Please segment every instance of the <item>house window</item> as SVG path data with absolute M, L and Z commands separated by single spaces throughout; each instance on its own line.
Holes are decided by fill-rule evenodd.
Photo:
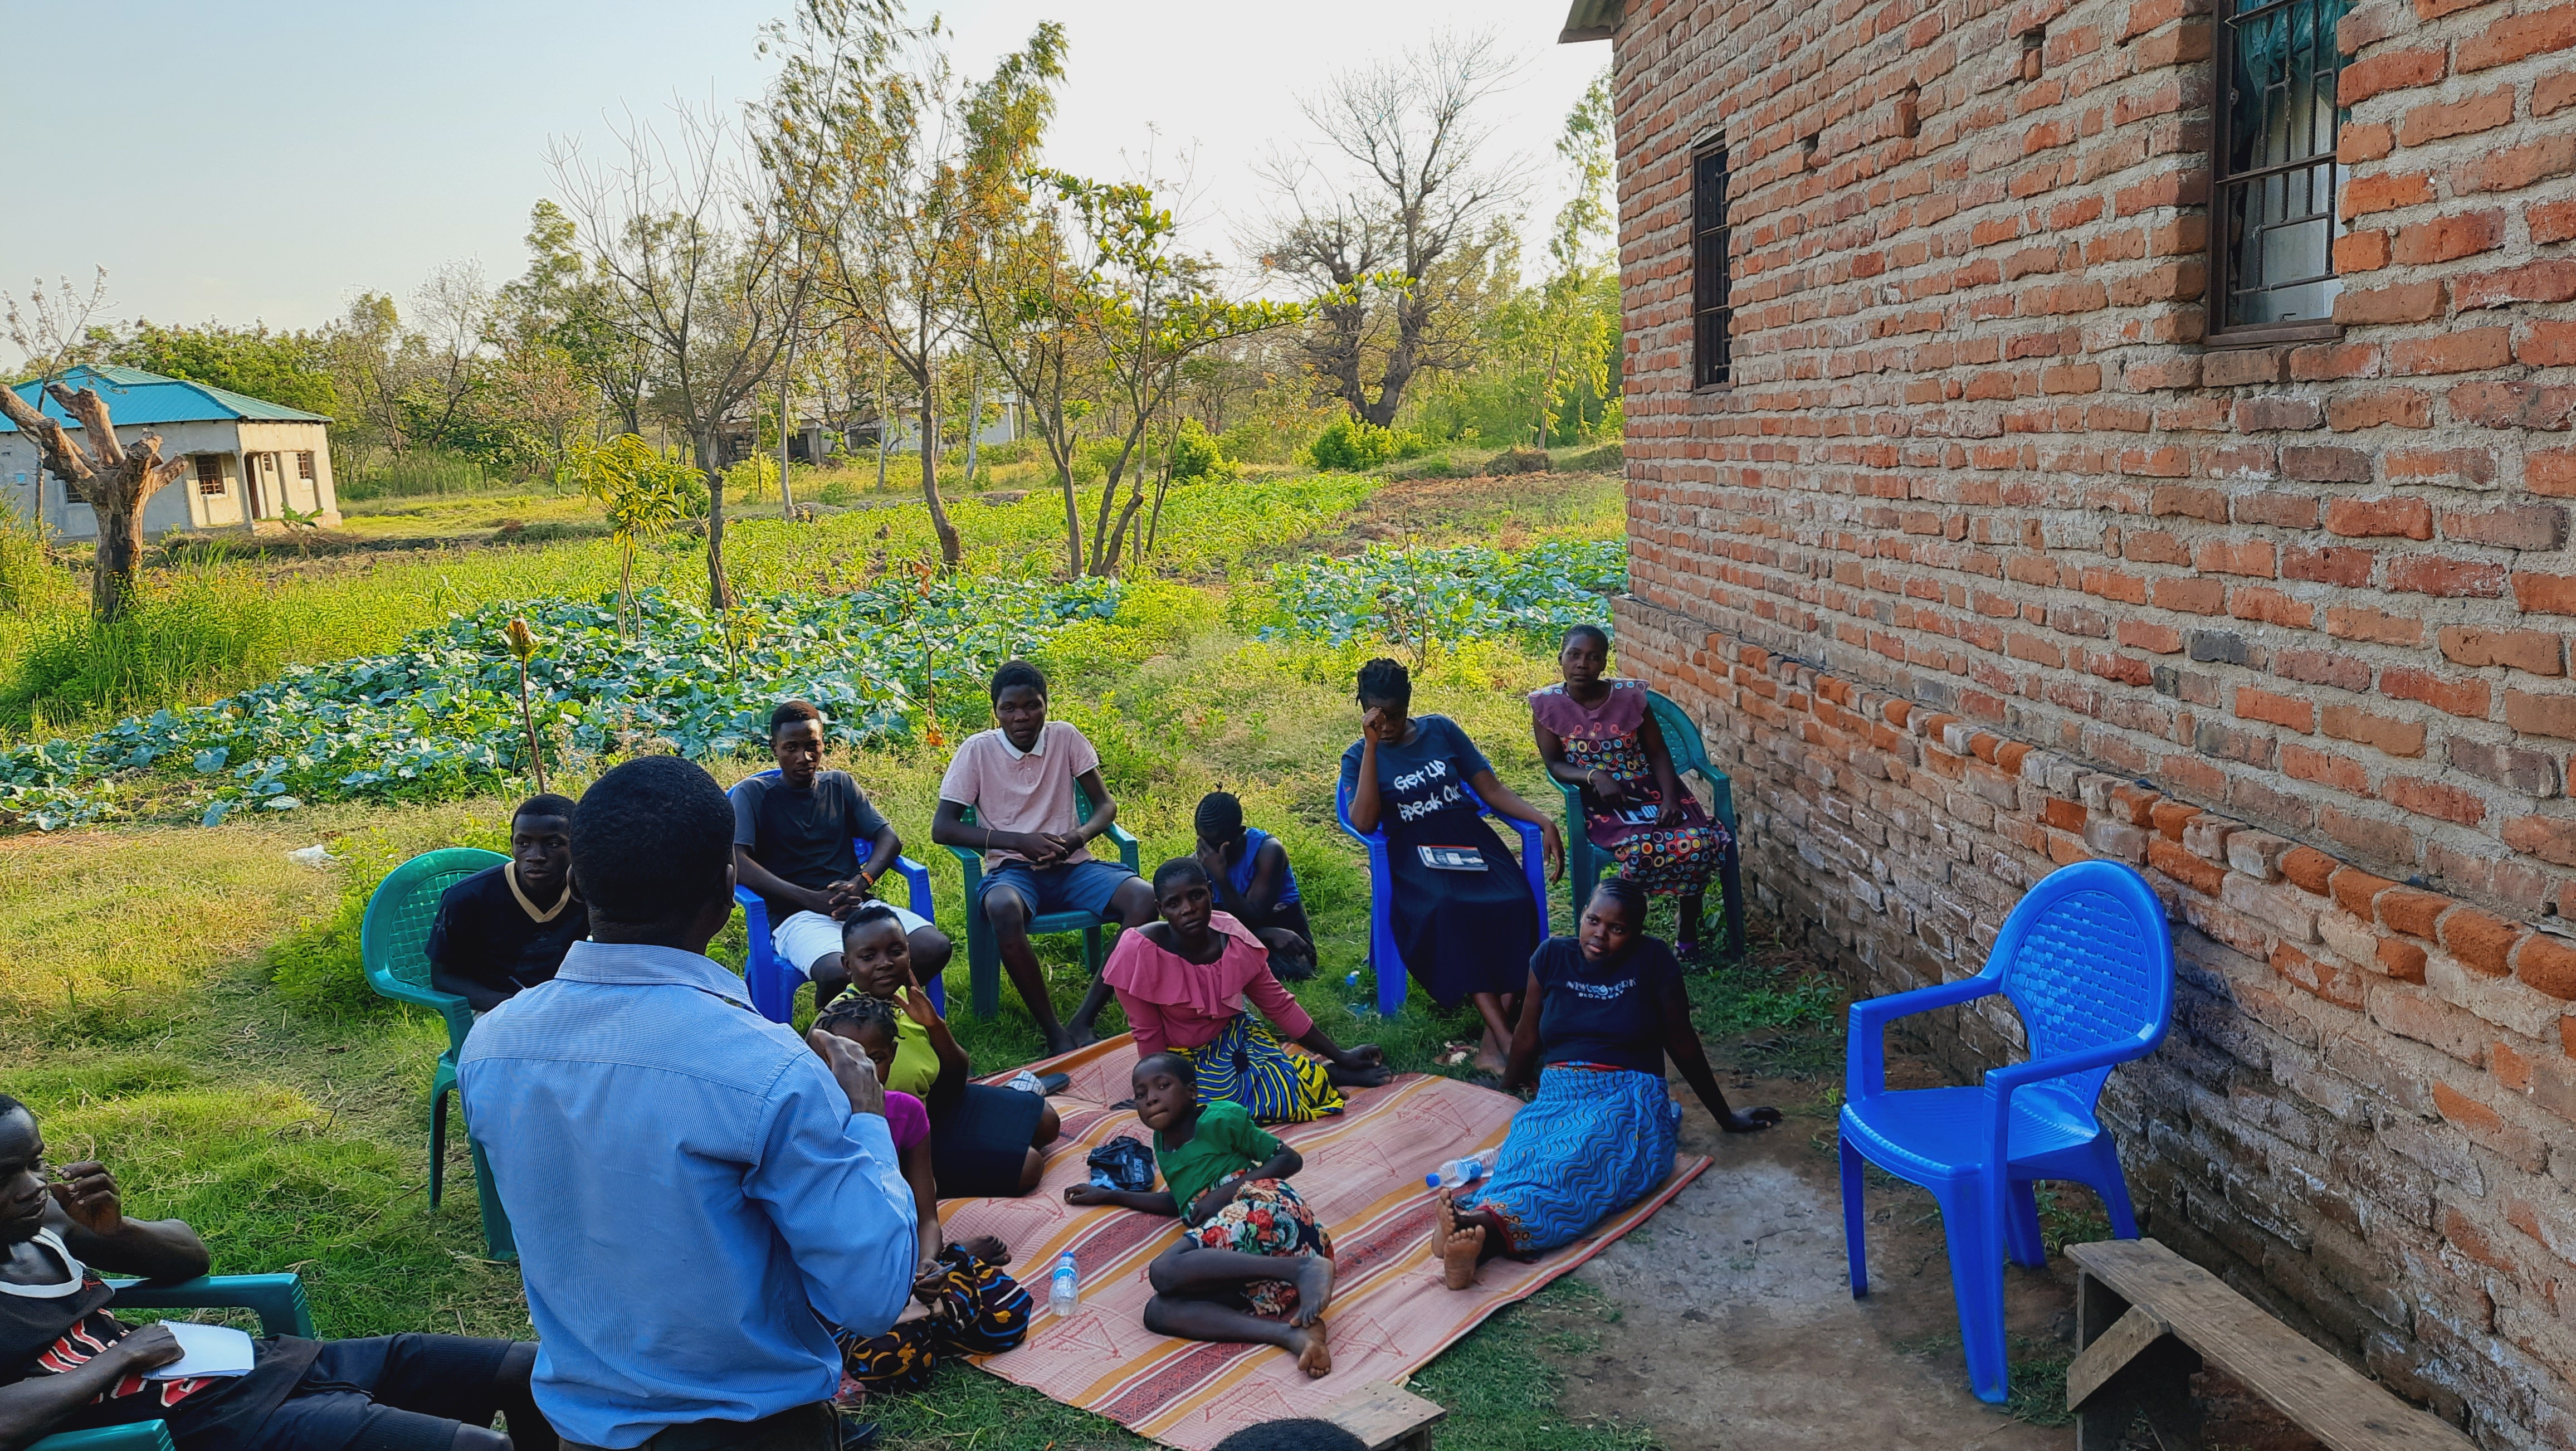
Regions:
M 1692 270 L 1694 293 L 1694 387 L 1727 383 L 1731 379 L 1730 296 L 1728 205 L 1728 161 L 1723 135 L 1693 155 Z
M 201 495 L 220 496 L 226 492 L 221 459 L 214 455 L 198 455 L 194 461 L 198 491 Z
M 300 451 L 297 455 L 297 467 L 299 479 L 309 482 L 315 480 L 315 454 L 311 451 Z
M 2351 0 L 2222 0 L 2215 53 L 2219 94 L 2213 137 L 2212 285 L 2217 308 L 2213 333 L 2315 333 L 2329 328 L 2339 284 L 2333 275 L 2332 244 L 2340 229 L 2336 201 L 2341 174 L 2334 160 L 2341 111 L 2335 102 L 2341 61 L 2335 31 Z

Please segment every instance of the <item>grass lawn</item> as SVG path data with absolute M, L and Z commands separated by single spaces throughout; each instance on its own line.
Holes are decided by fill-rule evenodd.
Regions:
M 0 1087 L 35 1106 L 60 1160 L 96 1154 L 116 1164 L 139 1213 L 184 1216 L 205 1233 L 222 1270 L 301 1270 L 326 1335 L 423 1329 L 523 1337 L 529 1330 L 514 1268 L 484 1261 L 466 1156 L 452 1153 L 449 1196 L 434 1214 L 427 1208 L 424 1091 L 445 1034 L 436 1019 L 378 1003 L 355 978 L 355 916 L 367 883 L 400 858 L 441 844 L 497 844 L 508 803 L 490 798 L 415 807 L 331 806 L 207 829 L 162 821 L 0 841 Z M 1618 484 L 1604 476 L 1548 476 L 1509 484 L 1309 478 L 1177 495 L 1157 585 L 1135 589 L 1117 620 L 1076 625 L 1050 648 L 1059 712 L 1091 734 L 1147 865 L 1187 849 L 1195 802 L 1219 785 L 1243 794 L 1250 820 L 1282 836 L 1297 864 L 1325 968 L 1299 995 L 1337 1038 L 1382 1043 L 1400 1068 L 1428 1068 L 1443 1041 L 1471 1036 L 1472 1014 L 1438 1015 L 1418 996 L 1391 1021 L 1370 1013 L 1365 960 L 1366 896 L 1360 856 L 1331 821 L 1337 757 L 1357 729 L 1348 681 L 1369 648 L 1261 643 L 1245 627 L 1239 583 L 1279 559 L 1367 540 L 1528 542 L 1617 532 Z M 614 577 L 610 547 L 589 541 L 199 565 L 199 587 L 256 594 L 300 620 L 281 657 L 312 660 L 375 650 L 461 603 L 600 588 Z M 1551 1356 L 1580 1342 L 1584 1320 L 1613 1312 L 1568 1284 L 1490 1323 L 1422 1374 L 1421 1388 L 1453 1409 L 1438 1444 L 1459 1448 L 1628 1447 L 1646 1444 L 1636 1429 L 1554 1422 Z M 1417 670 L 1417 709 L 1451 714 L 1530 800 L 1554 803 L 1534 755 L 1521 694 L 1553 676 L 1551 659 L 1490 641 L 1436 653 Z M 885 1415 L 898 1444 L 1030 1448 L 1131 1444 L 1114 1425 L 963 1370 Z M 919 507 L 844 512 L 811 527 L 757 522 L 734 530 L 736 579 L 752 590 L 828 584 L 922 555 L 931 542 Z M 944 749 L 924 745 L 843 756 L 932 869 L 942 927 L 964 937 L 956 862 L 926 839 Z M 1019 504 L 959 506 L 974 568 L 1046 568 L 1061 539 L 1062 515 L 1044 494 Z M 993 1021 L 970 1017 L 963 950 L 948 979 L 961 1037 L 986 1070 L 1035 1057 L 1040 1039 L 1011 992 Z M 1808 1009 L 1795 990 L 1750 995 L 1711 981 L 1703 1029 L 1733 1035 Z M 1060 1011 L 1082 988 L 1071 938 L 1051 943 Z M 657 551 L 652 568 L 682 589 L 695 566 L 694 545 Z M 0 627 L 0 667 L 44 623 Z M 339 858 L 325 869 L 290 862 L 287 852 L 319 841 Z M 767 764 L 712 762 L 724 780 Z M 740 961 L 740 923 L 718 949 Z

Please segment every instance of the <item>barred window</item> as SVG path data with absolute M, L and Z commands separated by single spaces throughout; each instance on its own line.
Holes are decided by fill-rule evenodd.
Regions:
M 1722 134 L 1693 155 L 1692 255 L 1694 338 L 1694 387 L 1726 383 L 1731 379 L 1731 326 L 1728 209 L 1728 158 Z
M 299 479 L 306 481 L 315 480 L 315 454 L 311 451 L 300 451 L 297 455 L 297 469 Z
M 2312 334 L 2329 326 L 2340 285 L 2333 275 L 2332 244 L 2341 229 L 2336 196 L 2343 173 L 2334 161 L 2341 110 L 2335 102 L 2341 61 L 2335 31 L 2351 0 L 2222 0 L 2214 57 L 2219 85 L 2213 128 L 2212 335 Z
M 215 455 L 199 454 L 194 459 L 197 487 L 201 495 L 222 496 L 226 491 L 221 458 Z

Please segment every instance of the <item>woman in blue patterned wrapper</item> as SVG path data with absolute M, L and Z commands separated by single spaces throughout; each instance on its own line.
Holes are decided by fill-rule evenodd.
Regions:
M 1482 1260 L 1504 1253 L 1524 1258 L 1571 1242 L 1601 1220 L 1651 1192 L 1671 1172 L 1680 1113 L 1664 1078 L 1667 1053 L 1702 1103 L 1728 1133 L 1752 1132 L 1781 1121 L 1775 1107 L 1730 1110 L 1692 1025 L 1679 965 L 1665 942 L 1643 934 L 1646 893 L 1632 881 L 1604 879 L 1583 910 L 1576 937 L 1551 937 L 1531 959 L 1526 1002 L 1512 1042 L 1505 1087 L 1538 1079 L 1537 1096 L 1515 1116 L 1490 1178 L 1439 1200 L 1435 1243 L 1449 1288 L 1466 1289 Z
M 1490 764 L 1462 729 L 1443 715 L 1412 716 L 1410 674 L 1395 660 L 1368 661 L 1358 673 L 1357 698 L 1362 710 L 1362 736 L 1343 755 L 1340 783 L 1351 825 L 1363 834 L 1383 827 L 1387 840 L 1396 945 L 1407 969 L 1445 1012 L 1471 1001 L 1486 1025 L 1476 1064 L 1489 1074 L 1501 1072 L 1519 1004 L 1522 965 L 1545 934 L 1523 870 L 1483 818 L 1476 800 L 1500 815 L 1539 826 L 1550 876 L 1563 875 L 1563 840 L 1554 822 L 1497 780 Z

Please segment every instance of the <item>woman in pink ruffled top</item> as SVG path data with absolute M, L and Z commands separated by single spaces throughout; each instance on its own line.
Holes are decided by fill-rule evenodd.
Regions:
M 1344 1050 L 1325 1034 L 1269 969 L 1269 951 L 1309 952 L 1305 940 L 1283 929 L 1253 930 L 1214 908 L 1211 881 L 1199 861 L 1185 856 L 1164 862 L 1152 880 L 1161 920 L 1121 934 L 1103 972 L 1131 1026 L 1140 1057 L 1171 1050 L 1195 1064 L 1200 1102 L 1233 1099 L 1260 1122 L 1300 1122 L 1342 1112 L 1341 1086 L 1375 1086 L 1389 1078 L 1380 1049 L 1370 1044 Z M 1312 1057 L 1287 1051 L 1282 1036 L 1307 1049 Z

